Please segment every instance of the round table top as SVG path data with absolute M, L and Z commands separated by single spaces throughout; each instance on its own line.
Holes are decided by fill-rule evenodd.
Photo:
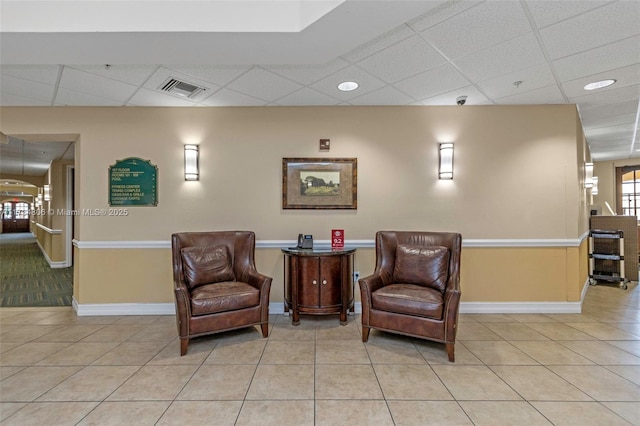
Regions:
M 323 248 L 303 249 L 295 247 L 290 247 L 286 248 L 281 249 L 284 253 L 292 255 L 303 256 L 316 256 L 320 255 L 324 256 L 339 255 L 349 254 L 354 252 L 357 250 L 354 248 L 350 248 L 346 247 L 342 248 Z

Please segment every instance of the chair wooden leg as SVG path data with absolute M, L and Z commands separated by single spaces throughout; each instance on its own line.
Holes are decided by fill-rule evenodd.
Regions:
M 180 338 L 180 355 L 182 356 L 186 355 L 189 342 L 189 338 Z
M 266 338 L 268 337 L 268 323 L 263 323 L 262 325 L 261 323 L 261 328 L 263 337 Z
M 362 331 L 362 342 L 367 342 L 369 337 L 370 329 L 371 328 L 363 326 Z
M 446 349 L 448 356 L 449 361 L 451 362 L 455 362 L 454 349 L 454 343 L 445 343 Z

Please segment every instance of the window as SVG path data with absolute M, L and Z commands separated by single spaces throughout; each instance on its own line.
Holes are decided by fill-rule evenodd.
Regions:
M 618 215 L 635 216 L 640 217 L 640 166 L 616 167 L 616 211 Z
M 2 215 L 3 219 L 13 219 L 13 203 L 9 202 L 5 202 L 4 204 L 3 202 L 3 213 Z
M 29 217 L 29 204 L 25 202 L 17 202 L 15 206 L 15 218 L 18 219 L 28 219 Z
M 30 210 L 29 209 L 29 205 L 27 202 L 23 202 L 7 201 L 2 204 L 2 215 L 3 219 L 7 219 L 11 220 L 16 219 L 29 219 Z

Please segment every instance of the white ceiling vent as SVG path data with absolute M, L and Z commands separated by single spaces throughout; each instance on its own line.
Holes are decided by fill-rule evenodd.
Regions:
M 182 81 L 178 80 L 174 78 L 168 78 L 159 88 L 160 90 L 184 97 L 189 98 L 194 98 L 198 94 L 207 90 L 206 88 L 201 87 Z

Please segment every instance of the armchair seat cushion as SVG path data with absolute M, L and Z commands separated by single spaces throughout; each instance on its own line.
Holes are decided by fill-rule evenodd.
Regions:
M 260 302 L 260 293 L 258 289 L 244 282 L 232 281 L 221 282 L 199 286 L 191 291 L 191 307 L 192 315 L 197 316 L 248 308 L 258 306 Z
M 371 304 L 373 309 L 402 314 L 419 316 L 439 320 L 441 319 L 443 314 L 444 300 L 441 292 L 432 288 L 413 284 L 398 283 L 385 286 L 373 292 L 371 296 Z

